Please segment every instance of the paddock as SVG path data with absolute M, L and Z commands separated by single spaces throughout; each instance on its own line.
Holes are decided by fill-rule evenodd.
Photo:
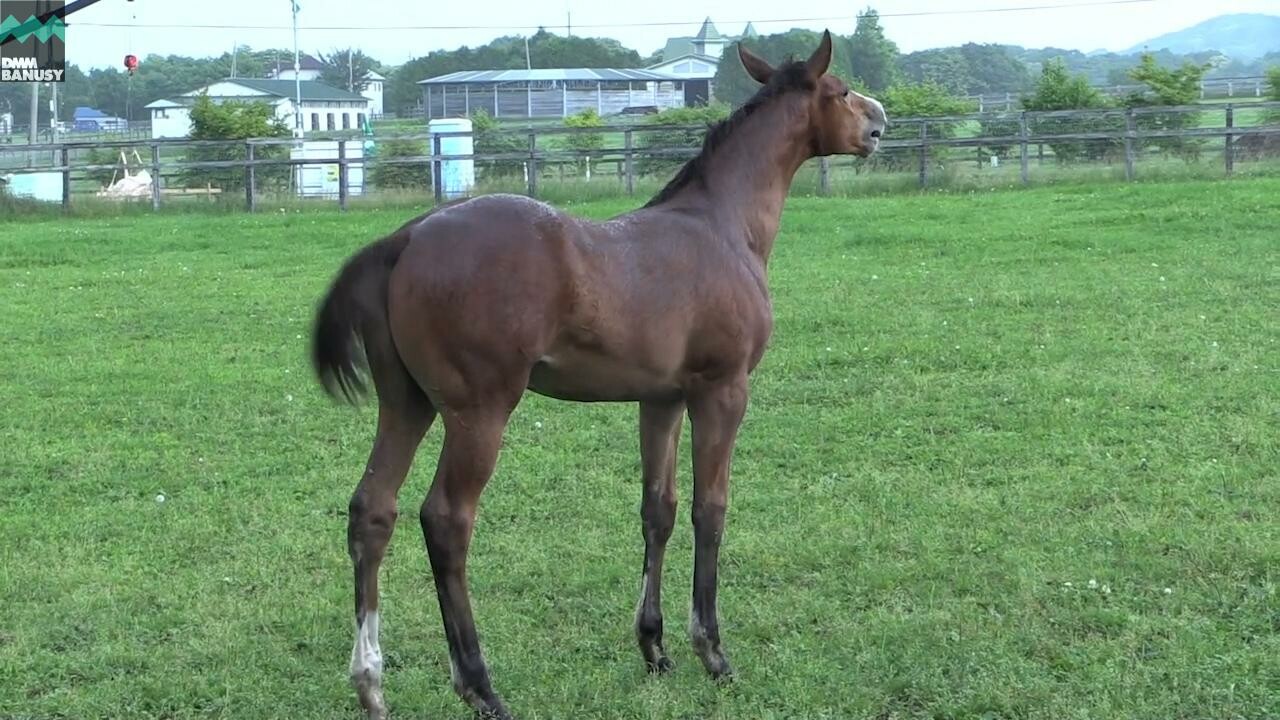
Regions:
M 634 406 L 560 403 L 531 395 L 515 412 L 496 475 L 483 498 L 469 565 L 476 613 L 505 694 L 531 718 L 772 717 L 1266 717 L 1280 714 L 1275 673 L 1280 449 L 1276 443 L 1275 225 L 1280 179 L 1067 184 L 990 192 L 927 192 L 875 197 L 791 197 L 769 269 L 777 324 L 738 444 L 722 560 L 720 608 L 741 677 L 728 689 L 710 684 L 682 635 L 690 576 L 688 432 L 681 442 L 679 519 L 667 559 L 670 677 L 646 677 L 630 628 L 642 539 L 636 521 L 640 494 Z M 0 346 L 6 408 L 0 462 L 4 491 L 0 715 L 43 717 L 355 717 L 346 671 L 351 621 L 346 505 L 366 458 L 375 410 L 337 407 L 317 389 L 306 360 L 313 307 L 342 257 L 423 209 L 389 204 L 337 210 L 291 207 L 250 214 L 98 209 L 87 203 L 67 215 L 9 215 L 0 224 L 0 300 L 10 341 Z M 468 717 L 450 690 L 443 632 L 416 516 L 441 439 L 431 433 L 405 488 L 382 582 L 388 702 L 395 717 Z M 572 203 L 572 212 L 602 218 L 635 206 L 639 197 Z

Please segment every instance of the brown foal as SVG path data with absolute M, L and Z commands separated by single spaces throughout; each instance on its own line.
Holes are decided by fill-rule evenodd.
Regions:
M 356 638 L 349 672 L 369 718 L 385 718 L 378 636 L 378 571 L 397 517 L 397 495 L 423 436 L 439 414 L 445 427 L 442 453 L 420 516 L 449 650 L 453 687 L 483 716 L 511 717 L 490 681 L 473 620 L 466 579 L 466 560 L 480 496 L 494 469 L 507 420 L 526 390 L 569 401 L 639 401 L 644 565 L 634 631 L 649 670 L 668 671 L 673 665 L 664 650 L 660 589 L 664 554 L 676 513 L 675 461 L 682 419 L 687 411 L 692 426 L 694 571 L 689 637 L 706 670 L 717 679 L 733 673 L 721 647 L 716 608 L 717 566 L 728 496 L 730 457 L 748 402 L 748 376 L 762 357 L 773 324 L 765 272 L 792 177 L 803 162 L 817 155 L 874 153 L 887 123 L 882 106 L 827 74 L 832 39 L 827 32 L 811 58 L 774 67 L 739 46 L 740 61 L 762 89 L 727 120 L 710 130 L 700 153 L 645 207 L 601 223 L 577 219 L 527 197 L 490 194 L 436 208 L 355 254 L 339 272 L 317 315 L 313 349 L 314 366 L 327 391 L 353 399 L 363 391 L 364 364 L 373 381 L 379 405 L 376 440 L 349 507 L 349 551 L 354 564 Z

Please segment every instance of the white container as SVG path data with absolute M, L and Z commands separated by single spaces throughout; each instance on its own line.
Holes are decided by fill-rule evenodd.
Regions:
M 337 162 L 306 164 L 297 166 L 297 193 L 301 197 L 337 198 L 339 193 L 339 166 Z M 349 197 L 363 195 L 364 183 L 363 143 L 358 140 L 348 140 L 345 149 L 348 165 L 348 175 L 347 192 Z M 291 148 L 291 159 L 337 160 L 339 141 L 329 140 L 303 141 L 301 147 Z
M 6 176 L 8 183 L 8 194 L 14 197 L 50 202 L 63 202 L 63 193 L 62 172 L 33 172 L 31 173 L 17 173 Z
M 475 184 L 474 161 L 470 158 L 444 160 L 440 162 L 439 176 L 441 180 L 442 194 L 445 199 L 450 199 L 467 196 L 473 189 Z M 428 121 L 428 131 L 432 135 L 431 146 L 434 155 L 436 134 L 461 132 L 472 133 L 472 122 L 466 118 L 443 118 Z M 458 136 L 443 136 L 439 138 L 441 156 L 468 156 L 474 152 L 473 136 L 469 134 Z

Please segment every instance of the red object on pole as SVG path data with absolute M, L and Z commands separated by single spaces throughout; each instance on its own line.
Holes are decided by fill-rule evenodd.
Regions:
M 127 54 L 124 59 L 124 66 L 130 75 L 134 74 L 139 64 L 137 56 L 132 54 Z

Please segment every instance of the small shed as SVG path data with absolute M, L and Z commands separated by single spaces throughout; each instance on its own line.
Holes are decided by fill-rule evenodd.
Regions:
M 121 118 L 109 115 L 95 108 L 84 106 L 77 106 L 73 113 L 73 127 L 74 131 L 89 132 L 116 130 L 121 130 L 127 128 L 127 121 Z
M 468 116 L 481 109 L 493 117 L 510 118 L 546 118 L 567 117 L 591 108 L 602 116 L 617 114 L 628 108 L 651 107 L 660 110 L 685 106 L 684 81 L 675 75 L 640 69 L 537 69 L 461 71 L 419 81 L 424 90 L 424 103 L 429 119 Z

